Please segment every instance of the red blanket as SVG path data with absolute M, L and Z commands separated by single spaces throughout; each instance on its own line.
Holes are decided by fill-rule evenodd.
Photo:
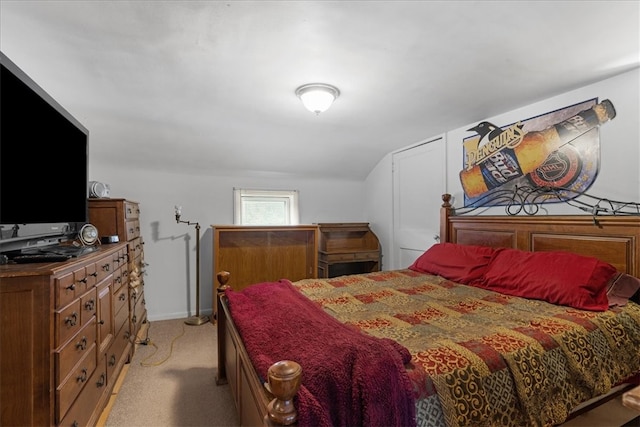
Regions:
M 257 372 L 262 378 L 266 378 L 268 368 L 273 363 L 285 359 L 297 361 L 303 368 L 302 384 L 296 399 L 299 426 L 415 426 L 415 404 L 411 384 L 403 365 L 411 360 L 407 349 L 391 340 L 375 338 L 340 323 L 303 295 L 286 280 L 277 282 L 254 285 L 240 291 L 226 290 L 231 314 Z

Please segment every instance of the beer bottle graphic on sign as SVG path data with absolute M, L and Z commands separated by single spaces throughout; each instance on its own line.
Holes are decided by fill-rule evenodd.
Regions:
M 546 129 L 539 131 L 532 131 L 519 136 L 517 130 L 511 133 L 512 141 L 489 141 L 494 146 L 504 146 L 480 161 L 460 172 L 460 179 L 465 193 L 468 197 L 473 198 L 533 171 L 542 164 L 549 155 L 565 144 L 570 142 L 594 128 L 614 118 L 616 113 L 612 103 L 608 99 L 602 102 Z M 504 135 L 498 135 L 495 139 L 506 139 L 507 131 Z

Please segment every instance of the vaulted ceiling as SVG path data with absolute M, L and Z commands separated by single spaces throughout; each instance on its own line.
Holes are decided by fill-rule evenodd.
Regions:
M 451 130 L 638 67 L 640 63 L 640 5 L 639 1 L 115 1 L 21 1 L 0 0 L 0 49 L 91 131 L 91 158 L 130 167 L 191 174 L 259 173 L 280 176 L 311 176 L 363 179 L 386 153 Z M 304 109 L 294 92 L 299 85 L 315 82 L 334 84 L 342 94 L 329 110 L 317 116 Z

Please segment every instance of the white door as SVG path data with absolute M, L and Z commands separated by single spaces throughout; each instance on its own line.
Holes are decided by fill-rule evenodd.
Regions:
M 442 194 L 446 192 L 446 154 L 444 137 L 438 137 L 407 149 L 392 153 L 393 197 L 394 202 L 393 213 L 393 245 L 392 249 L 393 269 L 405 268 L 411 265 L 419 255 L 438 241 L 439 233 L 440 207 L 442 203 Z

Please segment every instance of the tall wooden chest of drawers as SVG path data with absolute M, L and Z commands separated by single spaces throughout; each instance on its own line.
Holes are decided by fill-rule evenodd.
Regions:
M 28 264 L 9 264 L 0 266 L 0 342 L 2 346 L 0 361 L 0 398 L 1 412 L 0 425 L 92 425 L 96 423 L 109 398 L 121 369 L 129 360 L 132 345 L 129 324 L 121 315 L 129 311 L 121 302 L 127 291 L 127 245 L 122 243 L 99 246 L 97 251 L 63 262 Z
M 89 214 L 90 222 L 97 228 L 100 238 L 107 236 L 118 236 L 119 240 L 128 244 L 129 275 L 128 281 L 129 285 L 129 320 L 131 324 L 131 333 L 136 336 L 147 319 L 146 302 L 144 296 L 144 272 L 145 268 L 143 242 L 140 226 L 140 207 L 138 202 L 120 198 L 90 198 L 89 203 Z M 132 351 L 136 350 L 134 345 Z

